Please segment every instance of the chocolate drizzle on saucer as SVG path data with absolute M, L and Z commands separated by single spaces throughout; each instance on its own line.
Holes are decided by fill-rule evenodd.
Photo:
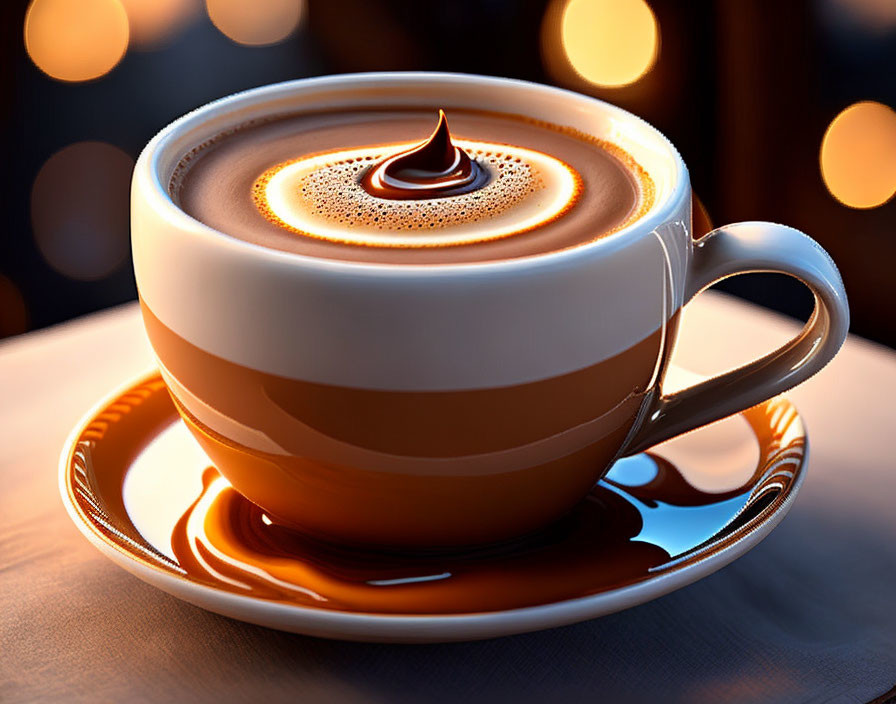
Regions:
M 439 122 L 430 137 L 418 146 L 390 157 L 370 168 L 360 182 L 365 191 L 375 197 L 393 200 L 431 199 L 466 194 L 481 188 L 489 183 L 492 175 L 479 163 L 471 158 L 461 149 L 453 144 L 444 111 L 439 110 Z

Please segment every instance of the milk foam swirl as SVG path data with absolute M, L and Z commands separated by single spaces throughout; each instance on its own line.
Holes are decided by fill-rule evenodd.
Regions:
M 445 247 L 499 239 L 526 232 L 558 218 L 576 203 L 581 191 L 581 179 L 569 165 L 547 154 L 521 147 L 470 140 L 447 141 L 454 153 L 453 162 L 442 168 L 449 152 L 443 141 L 442 163 L 427 159 L 424 148 L 441 139 L 440 129 L 447 138 L 447 125 L 442 121 L 431 139 L 422 144 L 414 143 L 369 146 L 312 155 L 281 163 L 262 174 L 253 185 L 253 199 L 261 214 L 270 222 L 300 235 L 349 244 L 376 247 Z M 405 192 L 395 197 L 382 195 L 397 188 Z

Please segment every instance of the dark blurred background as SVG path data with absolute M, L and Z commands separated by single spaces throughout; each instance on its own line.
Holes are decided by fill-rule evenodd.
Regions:
M 521 78 L 568 87 L 616 103 L 653 123 L 677 145 L 690 169 L 693 186 L 714 224 L 759 218 L 786 223 L 808 232 L 830 252 L 843 273 L 853 311 L 853 332 L 896 347 L 896 112 L 896 0 L 707 0 L 684 3 L 671 0 L 454 0 L 60 0 L 4 1 L 1 5 L 2 59 L 5 230 L 0 241 L 0 338 L 45 326 L 136 298 L 128 245 L 128 178 L 141 146 L 167 122 L 208 101 L 249 87 L 306 76 L 370 70 L 448 70 Z M 811 296 L 784 276 L 754 275 L 727 281 L 719 287 L 785 313 L 805 318 L 811 309 Z

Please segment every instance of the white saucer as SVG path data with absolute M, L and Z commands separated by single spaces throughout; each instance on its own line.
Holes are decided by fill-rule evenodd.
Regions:
M 592 521 L 570 529 L 570 540 L 560 528 L 531 555 L 552 557 L 572 578 L 569 596 L 530 605 L 456 612 L 455 608 L 431 612 L 346 608 L 318 589 L 317 583 L 285 585 L 300 596 L 261 597 L 234 587 L 233 581 L 211 570 L 198 574 L 177 556 L 171 541 L 173 527 L 202 493 L 202 475 L 210 464 L 181 422 L 159 376 L 154 372 L 124 386 L 90 411 L 75 428 L 63 450 L 60 466 L 60 489 L 67 511 L 82 533 L 104 554 L 137 577 L 188 602 L 226 616 L 282 630 L 329 638 L 385 642 L 436 642 L 480 639 L 560 626 L 608 614 L 657 598 L 714 572 L 754 547 L 779 523 L 792 504 L 805 473 L 807 450 L 804 426 L 791 403 L 779 397 L 746 412 L 658 446 L 651 453 L 621 460 L 591 493 L 592 505 L 609 498 L 641 523 L 618 549 L 577 554 L 569 547 L 581 545 L 585 525 L 602 516 L 595 507 L 582 508 Z M 401 584 L 408 595 L 428 596 L 454 578 L 454 565 L 461 564 L 468 575 L 494 561 L 478 552 L 474 561 L 461 557 L 427 557 L 422 572 L 436 576 L 357 582 L 360 594 Z M 591 576 L 620 567 L 598 562 L 626 556 L 626 546 L 650 551 L 650 564 L 644 569 L 633 567 L 612 584 Z M 531 560 L 529 547 L 515 546 L 505 576 L 496 578 L 501 593 L 520 598 L 514 591 Z M 294 557 L 306 572 L 316 566 L 301 554 Z M 377 561 L 366 554 L 363 570 L 375 573 Z M 412 575 L 415 562 L 402 557 L 401 570 Z M 675 481 L 667 486 L 658 478 L 660 469 Z M 483 603 L 493 603 L 497 594 L 482 593 Z M 538 601 L 538 588 L 525 598 Z M 507 560 L 508 554 L 498 552 L 493 559 Z

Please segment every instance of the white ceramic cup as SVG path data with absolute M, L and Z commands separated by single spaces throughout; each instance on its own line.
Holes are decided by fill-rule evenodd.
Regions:
M 433 548 L 502 540 L 537 529 L 567 512 L 608 469 L 615 459 L 768 399 L 813 375 L 835 355 L 847 333 L 849 314 L 841 279 L 830 257 L 810 237 L 783 225 L 751 221 L 719 228 L 699 240 L 692 239 L 691 192 L 686 168 L 672 144 L 652 126 L 617 107 L 571 92 L 516 80 L 440 73 L 385 73 L 322 77 L 266 86 L 213 102 L 172 123 L 148 143 L 135 168 L 132 196 L 132 237 L 136 276 L 146 326 L 163 375 L 183 418 L 215 464 L 237 489 L 278 520 L 330 541 L 408 548 Z M 573 128 L 621 146 L 645 168 L 656 185 L 655 203 L 643 217 L 618 232 L 560 251 L 499 261 L 436 265 L 371 264 L 313 258 L 247 243 L 196 221 L 174 203 L 166 187 L 179 160 L 195 146 L 251 120 L 320 109 L 401 105 L 478 108 L 517 114 Z M 682 306 L 703 289 L 728 276 L 759 271 L 785 272 L 806 284 L 815 296 L 816 309 L 802 332 L 785 346 L 746 366 L 667 396 L 661 386 Z

